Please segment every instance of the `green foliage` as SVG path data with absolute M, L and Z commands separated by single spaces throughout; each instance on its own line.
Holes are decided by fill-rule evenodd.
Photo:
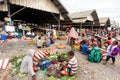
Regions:
M 58 55 L 57 54 L 53 54 L 49 56 L 48 57 L 49 60 L 56 59 L 57 59 Z
M 19 72 L 20 68 L 24 55 L 20 55 L 22 56 L 16 56 L 12 57 L 12 59 L 10 61 L 12 65 L 11 72 L 15 74 L 18 74 L 20 71 Z
M 63 76 L 60 78 L 56 78 L 52 76 L 47 80 L 74 80 L 75 78 L 75 76 Z

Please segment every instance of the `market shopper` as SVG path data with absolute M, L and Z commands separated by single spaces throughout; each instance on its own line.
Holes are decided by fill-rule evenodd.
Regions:
M 23 35 L 19 32 L 17 36 L 19 42 L 20 41 L 21 41 L 22 36 Z
M 114 65 L 115 63 L 115 59 L 117 55 L 119 52 L 118 42 L 116 41 L 114 41 L 111 46 L 110 44 L 107 49 L 107 56 L 106 60 L 104 64 L 105 65 L 110 58 L 112 58 L 112 62 L 114 62 L 110 64 Z
M 53 27 L 52 31 L 52 35 L 53 39 L 57 39 L 57 33 L 55 29 Z
M 68 35 L 69 39 L 68 40 L 70 39 L 70 45 L 72 50 L 74 50 L 75 40 L 78 39 L 78 34 L 73 27 L 72 27 Z
M 30 49 L 27 54 L 24 58 L 21 64 L 20 71 L 22 73 L 30 73 L 32 75 L 32 79 L 35 80 L 36 80 L 35 71 L 34 73 L 33 66 L 33 59 L 35 51 L 36 50 Z

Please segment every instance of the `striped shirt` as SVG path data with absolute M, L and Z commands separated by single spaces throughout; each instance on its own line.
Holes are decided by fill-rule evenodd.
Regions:
M 72 68 L 71 69 L 71 71 L 74 75 L 76 73 L 78 64 L 76 57 L 74 57 L 71 59 L 70 60 L 68 63 L 68 67 Z

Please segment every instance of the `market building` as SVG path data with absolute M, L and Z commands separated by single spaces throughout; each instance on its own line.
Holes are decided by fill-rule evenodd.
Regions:
M 111 25 L 109 17 L 101 17 L 100 19 L 99 17 L 100 27 L 100 28 L 105 29 L 108 27 L 112 26 Z
M 54 25 L 55 25 L 60 29 L 61 26 L 66 25 L 68 26 L 69 25 L 76 27 L 80 29 L 81 28 L 90 28 L 88 29 L 99 28 L 108 27 L 110 26 L 110 22 L 109 18 L 100 18 L 99 20 L 96 10 L 90 10 L 81 12 L 73 13 L 69 13 L 61 2 L 60 0 L 2 0 L 0 3 L 0 20 L 4 21 L 5 17 L 9 17 L 13 20 L 16 21 L 20 21 L 24 22 L 29 23 L 39 24 L 43 26 L 47 24 Z
M 73 13 L 68 14 L 68 15 L 71 19 L 72 21 L 72 25 L 77 26 L 81 28 L 99 28 L 100 25 L 99 22 L 98 16 L 96 10 L 88 10 L 90 11 L 85 11 L 81 12 Z
M 3 2 L 0 6 L 0 19 L 3 20 L 4 20 L 4 17 L 9 17 L 13 20 L 21 20 L 31 23 L 42 23 L 57 24 L 59 23 L 60 25 L 60 22 L 64 22 L 69 21 L 70 23 L 70 20 L 68 16 L 65 14 L 68 14 L 68 12 L 59 0 L 4 0 L 4 4 Z

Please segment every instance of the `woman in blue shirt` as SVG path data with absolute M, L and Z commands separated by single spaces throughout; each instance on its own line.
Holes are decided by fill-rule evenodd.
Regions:
M 84 40 L 83 42 L 82 49 L 82 53 L 85 54 L 90 54 L 89 45 L 88 46 L 88 41 Z

